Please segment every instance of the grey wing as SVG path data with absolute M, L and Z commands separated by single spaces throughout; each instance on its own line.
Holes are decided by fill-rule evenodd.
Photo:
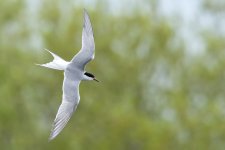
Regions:
M 84 19 L 82 35 L 82 47 L 80 51 L 74 56 L 72 60 L 72 64 L 77 66 L 78 67 L 82 69 L 84 69 L 85 65 L 94 58 L 94 54 L 95 46 L 93 32 L 91 22 L 88 14 L 86 10 L 84 10 Z
M 50 140 L 54 139 L 63 129 L 71 117 L 73 113 L 76 109 L 80 99 L 79 92 L 79 83 L 81 82 L 76 81 L 72 81 L 65 76 L 63 86 L 63 99 L 61 104 L 59 108 L 55 119 L 53 125 L 51 133 L 49 139 Z

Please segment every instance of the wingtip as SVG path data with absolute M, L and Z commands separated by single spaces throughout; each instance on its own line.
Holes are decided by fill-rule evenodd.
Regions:
M 84 17 L 87 16 L 89 17 L 88 11 L 84 8 L 83 11 Z
M 56 138 L 56 136 L 59 134 L 54 134 L 54 132 L 52 130 L 51 132 L 48 139 L 49 142 Z
M 52 138 L 48 138 L 48 142 L 51 142 L 53 139 Z
M 54 138 L 51 134 L 48 139 L 48 142 L 51 142 L 55 137 Z
M 87 13 L 87 12 L 86 8 L 83 8 L 83 12 L 86 13 Z

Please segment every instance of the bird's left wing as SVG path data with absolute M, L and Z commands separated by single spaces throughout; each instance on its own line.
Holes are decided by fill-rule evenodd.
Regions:
M 80 68 L 83 69 L 87 63 L 93 59 L 94 59 L 94 55 L 95 45 L 93 33 L 91 22 L 88 14 L 86 10 L 84 10 L 84 19 L 82 35 L 82 47 L 80 51 L 73 57 L 71 65 L 75 65 Z
M 76 109 L 80 99 L 79 92 L 79 85 L 80 81 L 74 81 L 68 78 L 66 74 L 65 75 L 63 85 L 63 99 L 61 104 L 59 108 L 55 119 L 53 125 L 51 133 L 49 139 L 50 140 L 54 139 L 63 129 L 71 117 L 73 113 Z

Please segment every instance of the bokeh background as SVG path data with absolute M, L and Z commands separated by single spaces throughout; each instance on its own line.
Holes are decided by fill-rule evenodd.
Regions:
M 0 149 L 5 150 L 75 150 L 158 150 L 224 150 L 225 144 L 225 1 L 221 0 L 116 0 L 47 0 L 0 0 L 0 120 Z M 94 31 L 96 46 L 96 58 L 85 68 L 90 72 L 94 73 L 101 82 L 82 82 L 80 89 L 81 100 L 77 110 L 61 134 L 53 142 L 48 142 L 48 138 L 55 115 L 61 102 L 63 74 L 61 71 L 52 70 L 35 66 L 35 63 L 45 63 L 53 58 L 43 49 L 48 48 L 66 60 L 70 60 L 79 50 L 81 46 L 81 35 L 83 19 L 83 8 L 87 9 L 91 18 Z

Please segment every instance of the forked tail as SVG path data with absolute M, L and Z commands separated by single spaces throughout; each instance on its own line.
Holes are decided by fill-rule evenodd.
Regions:
M 53 69 L 60 70 L 65 70 L 67 66 L 67 65 L 70 63 L 64 60 L 60 57 L 50 51 L 46 49 L 44 50 L 48 51 L 54 58 L 53 61 L 50 62 L 45 64 L 37 64 L 37 65 Z

